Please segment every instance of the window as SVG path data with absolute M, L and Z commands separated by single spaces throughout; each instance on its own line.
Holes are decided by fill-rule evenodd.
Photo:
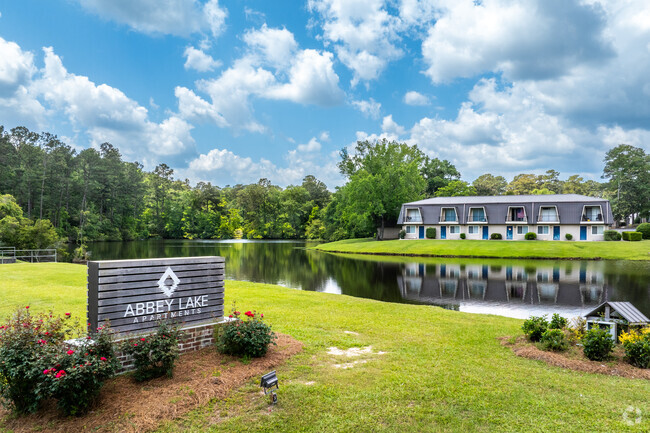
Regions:
M 602 226 L 592 226 L 592 235 L 602 235 L 604 231 L 604 227 Z
M 525 235 L 528 231 L 528 226 L 524 225 L 520 226 L 517 226 L 517 234 L 523 234 Z
M 558 221 L 557 212 L 557 211 L 555 207 L 541 207 L 540 210 L 540 216 L 539 220 L 545 222 L 554 222 Z
M 522 222 L 526 222 L 526 216 L 525 209 L 522 207 L 510 207 L 508 213 L 507 221 Z
M 421 222 L 421 218 L 419 209 L 407 209 L 407 212 L 406 221 L 413 222 Z
M 455 208 L 444 208 L 443 211 L 443 221 L 447 221 L 448 222 L 453 221 L 457 221 L 456 212 Z
M 539 235 L 548 235 L 549 233 L 549 226 L 538 226 L 538 231 L 537 231 Z
M 600 206 L 585 206 L 584 211 L 582 218 L 583 221 L 601 221 L 603 220 L 602 215 L 602 211 Z
M 469 220 L 473 222 L 486 222 L 485 212 L 483 208 L 471 208 L 470 211 L 470 218 Z
M 473 226 L 468 226 L 468 234 L 479 234 L 480 232 L 479 226 L 475 226 L 475 225 Z
M 450 234 L 456 234 L 460 233 L 460 227 L 458 226 L 449 226 L 448 229 Z
M 414 234 L 415 232 L 415 226 L 406 226 L 406 233 L 409 234 Z

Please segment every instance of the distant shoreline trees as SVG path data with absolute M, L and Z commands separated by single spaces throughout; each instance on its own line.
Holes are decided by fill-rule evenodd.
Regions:
M 154 238 L 221 239 L 240 237 L 251 239 L 318 239 L 333 240 L 356 237 L 376 236 L 381 240 L 384 227 L 394 226 L 402 203 L 436 196 L 573 193 L 611 199 L 615 216 L 620 219 L 635 215 L 646 215 L 650 210 L 650 157 L 641 149 L 626 145 L 617 146 L 606 154 L 604 176 L 609 182 L 601 183 L 574 175 L 560 181 L 558 171 L 549 170 L 543 175 L 519 174 L 509 183 L 504 177 L 485 173 L 470 183 L 462 181 L 460 173 L 451 162 L 426 156 L 417 146 L 387 140 L 358 142 L 351 154 L 344 148 L 338 168 L 348 182 L 331 193 L 323 182 L 310 175 L 304 178 L 302 184 L 281 188 L 265 178 L 251 184 L 220 187 L 204 181 L 192 187 L 187 180 L 174 179 L 174 170 L 162 162 L 151 172 L 145 171 L 140 163 L 124 161 L 119 150 L 109 143 L 77 152 L 50 133 L 37 134 L 21 126 L 7 131 L 0 125 L 0 194 L 11 195 L 15 205 L 22 213 L 24 227 L 41 227 L 42 231 L 77 244 L 99 240 L 128 240 Z M 0 242 L 6 245 L 17 242 L 7 234 L 16 225 L 8 220 L 0 228 Z

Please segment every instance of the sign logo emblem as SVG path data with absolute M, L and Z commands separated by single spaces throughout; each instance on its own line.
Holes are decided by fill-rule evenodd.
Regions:
M 168 297 L 171 297 L 177 288 L 180 282 L 180 280 L 173 271 L 171 267 L 167 267 L 167 269 L 158 282 L 158 286 L 163 293 Z M 172 285 L 167 285 L 166 283 L 168 279 L 172 279 Z

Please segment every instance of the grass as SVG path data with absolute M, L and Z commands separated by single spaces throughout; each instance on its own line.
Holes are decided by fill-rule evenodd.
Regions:
M 623 260 L 650 260 L 650 240 L 634 242 L 536 241 L 461 240 L 392 240 L 379 242 L 372 239 L 351 239 L 317 245 L 313 249 L 329 252 L 346 253 L 424 256 L 443 256 L 502 258 L 537 258 L 560 259 L 600 259 Z
M 235 299 L 239 309 L 254 309 L 263 313 L 276 331 L 291 335 L 305 343 L 304 351 L 277 369 L 280 385 L 278 406 L 270 407 L 256 380 L 233 392 L 226 400 L 213 402 L 162 426 L 158 432 L 284 431 L 297 432 L 399 432 L 425 431 L 429 432 L 628 431 L 644 431 L 650 428 L 649 403 L 650 382 L 569 371 L 515 356 L 509 348 L 501 346 L 496 337 L 520 334 L 521 321 L 497 316 L 468 314 L 429 306 L 394 304 L 344 296 L 299 291 L 268 285 L 229 281 L 226 285 L 226 310 Z M 48 292 L 43 294 L 58 303 L 52 307 L 80 315 L 85 297 L 85 267 L 60 264 L 53 267 L 41 265 L 3 265 L 0 270 L 4 282 L 10 277 L 17 283 L 3 291 L 3 308 L 5 312 L 28 303 L 44 309 L 47 301 L 39 301 L 37 291 L 27 287 L 37 282 Z M 373 352 L 350 358 L 328 354 L 329 347 L 345 349 L 369 346 Z M 629 406 L 639 408 L 643 414 L 641 425 L 627 426 L 622 414 Z M 334 366 L 363 360 L 347 370 Z M 51 293 L 68 293 L 57 301 Z

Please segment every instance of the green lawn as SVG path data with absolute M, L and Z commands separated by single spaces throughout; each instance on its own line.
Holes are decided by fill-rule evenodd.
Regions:
M 163 426 L 159 432 L 234 432 L 245 431 L 282 432 L 472 432 L 495 431 L 639 432 L 650 428 L 649 404 L 650 382 L 568 371 L 514 356 L 510 349 L 500 345 L 496 337 L 519 334 L 522 321 L 495 316 L 467 314 L 429 306 L 394 304 L 343 296 L 299 291 L 276 286 L 228 281 L 226 287 L 226 307 L 236 300 L 239 309 L 254 309 L 263 312 L 276 331 L 288 334 L 304 342 L 305 350 L 277 369 L 280 381 L 279 404 L 269 412 L 268 400 L 262 396 L 256 379 L 234 392 L 225 401 L 216 401 Z M 2 313 L 10 312 L 13 306 L 33 305 L 35 309 L 51 307 L 83 315 L 85 267 L 60 263 L 56 265 L 0 265 L 0 276 L 13 282 L 3 293 Z M 346 349 L 372 346 L 371 352 L 352 359 L 327 353 L 329 348 Z M 624 422 L 623 413 L 629 405 L 642 410 L 642 424 L 630 427 Z M 335 366 L 361 361 L 346 369 Z M 39 284 L 43 300 L 34 287 Z M 58 298 L 53 293 L 65 293 Z
M 372 239 L 352 239 L 318 245 L 312 248 L 323 251 L 345 253 L 427 256 L 448 256 L 502 258 L 543 258 L 566 259 L 612 259 L 635 260 L 650 260 L 650 240 L 635 242 L 590 242 L 568 241 L 507 241 L 485 240 L 394 240 L 378 242 Z

